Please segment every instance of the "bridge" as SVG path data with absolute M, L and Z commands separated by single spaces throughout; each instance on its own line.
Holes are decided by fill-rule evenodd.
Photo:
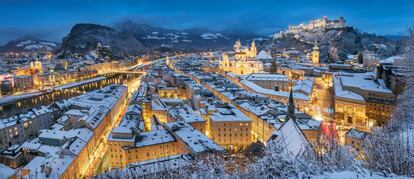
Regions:
M 110 73 L 116 73 L 131 74 L 144 74 L 147 72 L 139 71 L 135 71 L 121 70 L 113 70 L 115 71 L 110 71 Z
M 164 59 L 159 59 L 154 61 L 153 61 L 142 64 L 137 64 L 123 69 L 110 71 L 109 73 L 115 73 L 132 74 L 145 74 L 145 68 L 150 66 Z

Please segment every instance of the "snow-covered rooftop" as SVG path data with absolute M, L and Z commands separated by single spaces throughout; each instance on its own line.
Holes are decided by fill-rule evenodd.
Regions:
M 154 131 L 141 133 L 142 140 L 137 142 L 135 146 L 138 147 L 142 147 L 159 144 L 171 142 L 177 141 L 175 139 L 168 131 L 164 130 L 156 130 Z
M 269 89 L 264 88 L 254 83 L 247 80 L 241 80 L 241 83 L 250 89 L 256 92 L 257 93 L 265 95 L 269 95 L 283 97 L 288 98 L 289 96 L 289 92 L 283 91 L 276 91 Z M 294 91 L 293 96 L 293 98 L 296 99 L 302 100 L 309 101 L 309 96 L 304 95 L 306 94 L 299 93 L 295 93 Z
M 359 89 L 365 91 L 371 91 L 375 92 L 382 93 L 392 94 L 392 92 L 389 88 L 385 87 L 385 85 L 375 81 L 372 76 L 374 75 L 371 73 L 334 73 L 333 84 L 334 82 L 334 91 L 335 97 L 354 100 L 359 101 L 362 103 L 365 103 L 365 100 L 363 96 L 352 91 L 349 89 Z
M 393 64 L 396 62 L 394 61 L 402 60 L 403 58 L 402 56 L 398 55 L 394 56 L 392 56 L 384 59 L 380 61 L 380 64 Z
M 258 80 L 263 81 L 288 81 L 288 79 L 286 75 L 277 74 L 263 73 L 253 73 L 246 76 L 245 79 L 249 81 L 254 81 Z
M 188 124 L 184 122 L 174 122 L 172 123 L 167 123 L 166 126 L 179 138 L 186 144 L 191 151 L 197 153 L 201 152 L 216 151 L 223 151 L 223 149 L 213 141 L 203 134 L 197 130 L 192 127 Z
M 218 122 L 231 121 L 235 121 L 248 122 L 252 120 L 244 114 L 239 110 L 234 107 L 235 106 L 230 105 L 227 107 L 216 107 L 216 112 L 210 115 L 210 120 Z
M 6 179 L 10 177 L 11 177 L 17 173 L 17 171 L 7 166 L 0 163 L 0 178 L 4 178 Z
M 294 120 L 290 119 L 290 120 L 286 121 L 275 133 L 276 138 L 274 139 L 275 145 L 281 146 L 281 147 L 285 149 L 285 151 L 294 156 L 298 156 L 302 154 L 306 151 L 311 148 L 309 141 L 306 138 L 304 134 Z
M 271 55 L 266 52 L 267 51 L 262 50 L 257 54 L 256 59 L 272 59 Z

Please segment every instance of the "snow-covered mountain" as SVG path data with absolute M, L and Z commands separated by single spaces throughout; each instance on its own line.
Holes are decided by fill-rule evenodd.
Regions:
M 110 53 L 114 56 L 124 56 L 141 54 L 146 52 L 147 48 L 144 47 L 139 40 L 129 33 L 120 32 L 113 28 L 105 26 L 94 24 L 76 24 L 71 30 L 69 34 L 64 38 L 62 42 L 62 47 L 58 51 L 65 55 L 65 54 L 82 53 L 89 53 L 90 50 L 94 50 L 97 48 L 97 44 L 100 43 L 104 46 L 108 46 Z
M 127 55 L 136 55 L 145 53 L 149 50 L 155 50 L 159 49 L 166 50 L 195 51 L 199 51 L 215 49 L 231 48 L 237 39 L 246 40 L 251 40 L 260 36 L 249 33 L 242 33 L 221 31 L 221 32 L 203 28 L 198 28 L 183 30 L 178 30 L 155 27 L 131 21 L 125 21 L 117 24 L 113 27 L 109 27 L 95 24 L 78 24 L 73 27 L 70 33 L 64 38 L 60 52 L 82 53 L 95 48 L 97 43 L 101 42 L 102 45 L 109 46 L 111 53 L 118 56 Z
M 11 41 L 6 44 L 2 46 L 0 46 L 0 53 L 13 52 L 43 52 L 50 51 L 50 52 L 55 50 L 58 49 L 60 44 L 53 42 L 48 41 L 39 39 L 35 37 L 29 36 L 25 36 L 27 37 L 20 38 L 16 40 Z
M 118 31 L 124 32 L 132 34 L 147 47 L 149 48 L 168 47 L 173 49 L 186 50 L 202 50 L 213 49 L 230 48 L 234 43 L 237 39 L 246 40 L 250 40 L 261 36 L 251 33 L 247 33 L 224 31 L 216 31 L 206 28 L 196 28 L 181 30 L 168 29 L 164 28 L 154 27 L 144 24 L 137 23 L 133 21 L 125 21 L 117 24 L 115 27 Z

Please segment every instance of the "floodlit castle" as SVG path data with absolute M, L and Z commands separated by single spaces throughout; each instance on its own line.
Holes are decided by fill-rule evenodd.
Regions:
M 234 46 L 234 51 L 226 52 L 222 53 L 222 58 L 220 64 L 220 69 L 226 72 L 231 72 L 238 75 L 243 75 L 263 71 L 263 62 L 258 59 L 257 52 L 257 48 L 254 41 L 252 42 L 250 47 L 244 46 L 242 46 L 240 40 L 237 40 Z
M 312 20 L 308 23 L 306 24 L 304 23 L 294 26 L 289 25 L 288 32 L 291 33 L 296 33 L 303 30 L 311 30 L 323 28 L 343 28 L 346 26 L 344 17 L 340 17 L 339 19 L 332 19 L 334 20 L 327 19 L 329 18 L 325 16 L 319 19 Z

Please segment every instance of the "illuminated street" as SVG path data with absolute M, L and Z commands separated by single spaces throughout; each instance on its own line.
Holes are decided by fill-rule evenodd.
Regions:
M 332 89 L 333 88 L 329 87 L 329 82 L 325 81 L 324 81 L 322 77 L 316 77 L 314 81 L 314 86 L 312 91 L 312 95 L 310 105 L 311 103 L 310 109 L 311 107 L 310 113 L 315 119 L 320 120 L 328 121 L 328 120 L 332 119 L 333 115 L 332 116 L 333 110 L 333 100 Z

